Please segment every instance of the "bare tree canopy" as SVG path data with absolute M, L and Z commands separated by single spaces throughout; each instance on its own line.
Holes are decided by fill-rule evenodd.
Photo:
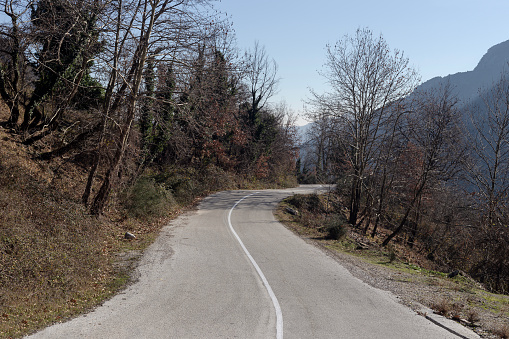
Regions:
M 409 60 L 398 50 L 391 51 L 382 36 L 375 38 L 369 29 L 358 29 L 354 36 L 346 36 L 337 42 L 334 46 L 328 45 L 326 49 L 326 61 L 324 65 L 324 71 L 320 73 L 326 80 L 330 88 L 328 92 L 321 94 L 311 91 L 312 96 L 310 104 L 327 113 L 340 119 L 343 126 L 345 148 L 350 150 L 348 154 L 352 167 L 352 182 L 350 202 L 350 222 L 356 225 L 362 193 L 366 167 L 373 157 L 380 131 L 388 119 L 389 114 L 387 108 L 397 104 L 414 90 L 419 80 L 418 76 L 415 70 L 409 66 Z
M 214 24 L 214 17 L 201 7 L 208 5 L 209 1 L 197 0 L 181 1 L 169 0 L 147 1 L 137 1 L 123 0 L 109 4 L 109 9 L 101 19 L 104 33 L 103 38 L 108 41 L 101 59 L 98 63 L 98 71 L 103 74 L 107 84 L 102 110 L 103 122 L 103 133 L 96 150 L 97 155 L 110 143 L 108 134 L 114 133 L 116 142 L 109 156 L 110 165 L 100 188 L 90 208 L 93 214 L 101 214 L 113 181 L 118 175 L 120 165 L 125 154 L 131 129 L 135 120 L 139 101 L 142 96 L 140 90 L 145 73 L 146 66 L 149 59 L 152 68 L 164 61 L 180 64 L 190 63 L 184 56 L 194 49 L 198 49 L 200 43 L 213 39 L 223 27 L 219 24 Z M 82 199 L 86 204 L 90 188 L 88 184 Z M 95 172 L 96 164 L 91 169 L 88 182 L 91 182 Z M 97 156 L 96 163 L 100 162 L 100 156 Z
M 127 182 L 132 183 L 149 166 L 175 164 L 203 169 L 211 166 L 259 178 L 286 177 L 286 172 L 293 174 L 294 155 L 292 123 L 285 119 L 287 110 L 270 107 L 267 103 L 277 90 L 277 65 L 258 43 L 240 59 L 233 43 L 231 25 L 227 18 L 213 7 L 213 0 L 83 0 L 42 0 L 28 1 L 5 0 L 0 8 L 9 20 L 0 26 L 0 95 L 9 109 L 10 117 L 2 124 L 27 144 L 47 149 L 38 157 L 48 160 L 69 152 L 82 155 L 89 170 L 81 201 L 96 215 L 102 213 L 111 191 Z
M 507 201 L 509 194 L 509 80 L 507 75 L 503 75 L 498 83 L 488 91 L 482 92 L 479 103 L 471 105 L 469 113 L 471 128 L 471 155 L 465 162 L 468 173 L 468 180 L 476 189 L 477 193 L 476 197 L 483 215 L 484 221 L 487 225 L 503 225 L 507 223 Z
M 460 168 L 460 160 L 464 157 L 464 152 L 461 133 L 459 127 L 460 113 L 456 107 L 457 100 L 452 94 L 449 85 L 430 92 L 417 93 L 413 103 L 413 110 L 407 117 L 403 125 L 405 145 L 399 165 L 403 172 L 399 184 L 406 192 L 402 192 L 405 199 L 399 203 L 405 207 L 403 214 L 398 226 L 382 243 L 385 247 L 407 224 L 409 216 L 412 211 L 419 213 L 416 208 L 425 191 L 434 186 L 440 188 L 441 184 L 456 176 L 457 172 Z
M 277 88 L 279 80 L 277 76 L 278 67 L 276 62 L 268 57 L 267 53 L 264 47 L 260 45 L 256 40 L 253 50 L 248 50 L 245 55 L 246 69 L 246 77 L 249 88 L 249 92 L 251 99 L 250 103 L 253 114 L 263 109 L 270 98 L 277 93 Z

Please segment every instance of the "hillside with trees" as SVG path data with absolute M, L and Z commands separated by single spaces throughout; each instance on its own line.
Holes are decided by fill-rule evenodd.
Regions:
M 492 48 L 479 64 L 475 71 L 452 75 L 441 81 L 437 78 L 419 87 L 415 72 L 409 67 L 407 58 L 398 50 L 391 51 L 382 36 L 376 37 L 367 29 L 359 29 L 354 35 L 345 37 L 332 46 L 327 46 L 323 75 L 331 89 L 325 93 L 312 92 L 308 104 L 308 115 L 313 124 L 307 153 L 312 155 L 304 165 L 304 171 L 312 170 L 314 177 L 323 180 L 335 180 L 338 184 L 338 194 L 343 203 L 336 212 L 346 217 L 351 227 L 385 247 L 395 243 L 426 258 L 435 269 L 447 272 L 458 270 L 473 277 L 491 291 L 509 294 L 509 217 L 507 131 L 509 119 L 509 82 L 501 64 L 506 66 L 507 55 L 493 55 L 506 50 L 507 42 Z M 471 97 L 458 95 L 456 84 L 468 77 L 471 81 L 482 74 L 478 95 Z M 485 77 L 494 78 L 490 86 L 486 85 Z M 300 173 L 300 179 L 306 179 L 306 173 Z M 467 87 L 472 88 L 476 84 L 469 83 Z M 500 61 L 493 65 L 489 60 Z M 498 66 L 498 76 L 493 75 Z
M 127 281 L 125 268 L 153 238 L 168 219 L 210 192 L 227 189 L 295 186 L 296 147 L 293 117 L 285 103 L 275 104 L 271 101 L 278 87 L 277 65 L 259 42 L 244 52 L 237 48 L 231 24 L 209 1 L 196 0 L 118 1 L 62 1 L 8 1 L 2 4 L 3 22 L 0 26 L 0 139 L 0 255 L 0 336 L 18 336 L 50 322 L 70 316 L 108 297 Z M 132 242 L 123 238 L 127 230 L 137 237 Z M 118 253 L 129 253 L 127 260 Z
M 2 26 L 2 71 L 0 85 L 0 94 L 10 113 L 3 126 L 23 138 L 23 144 L 50 148 L 37 157 L 47 160 L 57 156 L 78 157 L 90 173 L 82 198 L 84 204 L 90 204 L 91 214 L 101 214 L 111 192 L 123 177 L 132 183 L 150 166 L 184 166 L 202 170 L 212 166 L 219 170 L 247 176 L 254 172 L 256 179 L 278 177 L 282 180 L 293 157 L 292 132 L 285 107 L 269 107 L 266 103 L 277 90 L 277 64 L 266 55 L 264 48 L 257 44 L 241 58 L 233 45 L 229 23 L 213 11 L 211 5 L 202 1 L 176 2 L 167 0 L 154 2 L 40 1 L 35 3 L 7 2 L 4 13 L 12 20 Z M 92 189 L 99 174 L 101 178 L 97 192 Z
M 301 173 L 312 167 L 314 180 L 337 183 L 337 219 L 385 248 L 396 243 L 425 257 L 438 271 L 462 270 L 494 292 L 509 293 L 509 166 L 507 136 L 509 132 L 509 79 L 502 74 L 467 105 L 458 98 L 453 81 L 433 82 L 437 86 L 418 87 L 420 79 L 401 50 L 390 50 L 382 36 L 376 37 L 366 28 L 327 47 L 323 75 L 331 89 L 324 93 L 311 92 L 309 107 L 312 163 L 298 162 L 297 136 L 291 111 L 284 103 L 274 104 L 271 100 L 278 89 L 278 66 L 259 42 L 246 52 L 237 49 L 232 24 L 206 0 L 116 0 L 45 0 L 27 1 L 7 0 L 2 3 L 0 33 L 0 336 L 19 337 L 42 326 L 76 315 L 108 298 L 129 281 L 129 267 L 156 235 L 163 224 L 210 192 L 228 189 L 296 186 L 298 177 L 310 181 L 309 173 Z M 476 74 L 485 74 L 488 57 L 476 69 Z M 490 51 L 505 50 L 502 45 Z

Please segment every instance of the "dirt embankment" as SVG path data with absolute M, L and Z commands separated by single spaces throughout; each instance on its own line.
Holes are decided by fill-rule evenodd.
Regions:
M 132 263 L 132 255 L 123 261 L 116 253 L 137 253 L 153 240 L 163 220 L 143 222 L 126 217 L 111 205 L 105 216 L 98 218 L 90 215 L 81 202 L 81 196 L 87 179 L 87 170 L 66 157 L 45 161 L 37 160 L 34 155 L 42 150 L 23 145 L 20 136 L 0 127 L 0 338 L 16 338 L 52 323 L 78 314 L 96 305 L 113 294 L 128 282 L 129 265 L 118 262 Z M 127 230 L 137 235 L 136 239 L 127 242 L 123 236 Z M 5 113 L 0 115 L 0 122 L 6 119 Z

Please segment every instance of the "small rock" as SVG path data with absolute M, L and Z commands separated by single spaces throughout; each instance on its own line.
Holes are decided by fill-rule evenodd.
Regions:
M 129 232 L 127 232 L 124 234 L 124 238 L 129 240 L 137 238 L 135 236 L 135 235 Z
M 453 271 L 450 273 L 449 273 L 448 277 L 450 278 L 454 278 L 456 276 L 460 273 L 459 270 L 455 270 Z
M 295 210 L 289 207 L 287 207 L 286 210 L 287 212 L 293 215 L 298 215 L 298 211 Z

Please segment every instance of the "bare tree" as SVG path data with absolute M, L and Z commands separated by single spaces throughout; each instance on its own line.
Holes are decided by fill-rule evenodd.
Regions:
M 242 68 L 244 77 L 243 79 L 245 95 L 244 102 L 241 109 L 245 126 L 248 132 L 249 140 L 243 160 L 243 167 L 250 172 L 258 172 L 263 176 L 267 175 L 267 160 L 269 156 L 269 150 L 276 134 L 277 124 L 275 117 L 272 113 L 268 103 L 270 99 L 277 91 L 278 82 L 277 73 L 278 68 L 276 62 L 268 56 L 264 47 L 260 46 L 258 42 L 255 42 L 254 49 L 246 51 Z
M 414 112 L 408 116 L 403 126 L 407 144 L 398 165 L 402 170 L 400 185 L 403 189 L 403 194 L 408 198 L 402 203 L 405 207 L 402 213 L 403 217 L 398 222 L 397 228 L 381 243 L 385 247 L 409 222 L 410 213 L 417 207 L 425 191 L 434 185 L 440 190 L 440 184 L 454 178 L 459 170 L 460 161 L 464 155 L 459 129 L 460 113 L 455 107 L 457 100 L 452 96 L 450 87 L 448 85 L 443 88 L 437 89 L 431 92 L 416 94 Z
M 490 89 L 481 93 L 479 100 L 470 106 L 470 155 L 465 162 L 468 180 L 470 185 L 471 197 L 475 201 L 474 205 L 479 212 L 473 246 L 479 255 L 471 269 L 471 274 L 482 282 L 492 290 L 505 293 L 509 290 L 509 263 L 507 259 L 509 254 L 507 225 L 509 214 L 509 80 L 505 73 L 498 82 Z
M 258 112 L 263 109 L 270 98 L 277 93 L 277 88 L 279 80 L 277 76 L 278 67 L 276 62 L 268 57 L 267 53 L 264 47 L 259 45 L 259 41 L 256 41 L 253 50 L 248 50 L 245 55 L 246 79 L 250 98 L 249 117 L 251 121 L 254 121 Z
M 74 97 L 94 55 L 98 53 L 100 47 L 95 23 L 103 3 L 94 0 L 86 1 L 63 0 L 55 1 L 42 0 L 34 1 L 21 1 L 5 0 L 2 11 L 10 18 L 10 22 L 2 26 L 0 30 L 4 47 L 2 51 L 4 57 L 2 61 L 3 67 L 0 84 L 0 93 L 12 112 L 6 126 L 17 127 L 21 111 L 23 115 L 20 129 L 26 132 L 30 126 L 38 131 L 42 129 L 55 130 L 64 112 L 72 102 Z M 39 134 L 38 138 L 42 138 L 48 132 Z
M 338 132 L 340 129 L 338 119 L 327 112 L 322 111 L 319 107 L 311 106 L 307 108 L 306 116 L 312 123 L 307 133 L 305 142 L 306 148 L 304 163 L 307 169 L 313 169 L 316 173 L 316 179 L 320 182 L 329 182 L 339 175 L 338 171 L 344 160 L 344 151 L 341 147 L 340 137 Z
M 373 206 L 368 206 L 368 211 L 370 218 L 373 213 L 375 217 L 373 225 L 371 236 L 375 237 L 380 222 L 384 216 L 387 203 L 387 197 L 392 188 L 397 175 L 394 164 L 401 155 L 402 148 L 402 142 L 404 142 L 404 137 L 401 132 L 403 121 L 409 113 L 405 99 L 396 104 L 392 105 L 389 109 L 388 115 L 376 146 L 376 155 L 371 167 L 372 177 L 372 184 L 367 187 L 368 191 L 372 198 Z M 370 219 L 369 217 L 363 232 L 367 233 L 370 224 Z
M 296 117 L 291 109 L 287 105 L 285 102 L 281 102 L 275 106 L 272 114 L 275 117 L 276 131 L 271 147 L 270 154 L 270 165 L 271 173 L 273 178 L 283 178 L 290 175 L 295 167 L 295 163 L 297 156 L 297 149 L 296 144 L 297 134 L 295 125 Z
M 349 222 L 355 225 L 357 221 L 363 193 L 363 186 L 366 176 L 366 170 L 375 153 L 375 145 L 387 117 L 387 108 L 402 99 L 413 91 L 418 81 L 418 77 L 414 69 L 409 66 L 409 62 L 402 52 L 396 50 L 392 53 L 382 36 L 375 38 L 369 29 L 358 29 L 353 37 L 347 36 L 340 40 L 333 46 L 327 45 L 325 69 L 321 74 L 327 81 L 331 90 L 323 95 L 312 91 L 311 103 L 316 106 L 340 119 L 346 135 L 344 139 L 347 143 L 344 148 L 349 149 L 349 160 L 352 167 L 350 201 L 350 213 Z
M 0 95 L 9 108 L 10 112 L 9 120 L 4 123 L 8 127 L 13 128 L 17 126 L 20 114 L 25 101 L 24 93 L 27 91 L 27 78 L 29 71 L 26 66 L 26 57 L 25 52 L 27 48 L 28 40 L 28 24 L 26 19 L 30 11 L 28 7 L 20 7 L 16 1 L 4 1 L 2 11 L 11 21 L 2 25 L 0 30 L 1 38 L 1 43 L 0 47 L 2 70 L 0 73 Z
M 471 130 L 471 148 L 472 154 L 466 163 L 469 182 L 476 188 L 475 195 L 483 212 L 484 223 L 488 225 L 504 224 L 507 219 L 506 211 L 509 194 L 509 80 L 505 74 L 496 85 L 489 90 L 482 93 L 480 97 L 480 102 L 470 108 Z
M 221 28 L 219 24 L 212 24 L 217 20 L 208 14 L 209 1 L 197 0 L 182 1 L 178 0 L 157 0 L 153 1 L 121 0 L 109 3 L 109 10 L 101 17 L 102 37 L 106 42 L 105 51 L 97 62 L 98 70 L 103 76 L 107 84 L 101 113 L 103 117 L 101 138 L 97 144 L 95 161 L 90 171 L 88 183 L 83 196 L 83 201 L 87 203 L 93 177 L 102 157 L 106 158 L 108 165 L 101 185 L 91 206 L 91 213 L 96 214 L 102 213 L 111 188 L 118 179 L 123 158 L 129 145 L 129 136 L 138 111 L 141 94 L 140 90 L 149 54 L 155 66 L 162 62 L 174 61 L 174 64 L 185 65 L 189 61 L 184 57 L 189 49 L 197 48 L 198 44 L 212 36 Z

